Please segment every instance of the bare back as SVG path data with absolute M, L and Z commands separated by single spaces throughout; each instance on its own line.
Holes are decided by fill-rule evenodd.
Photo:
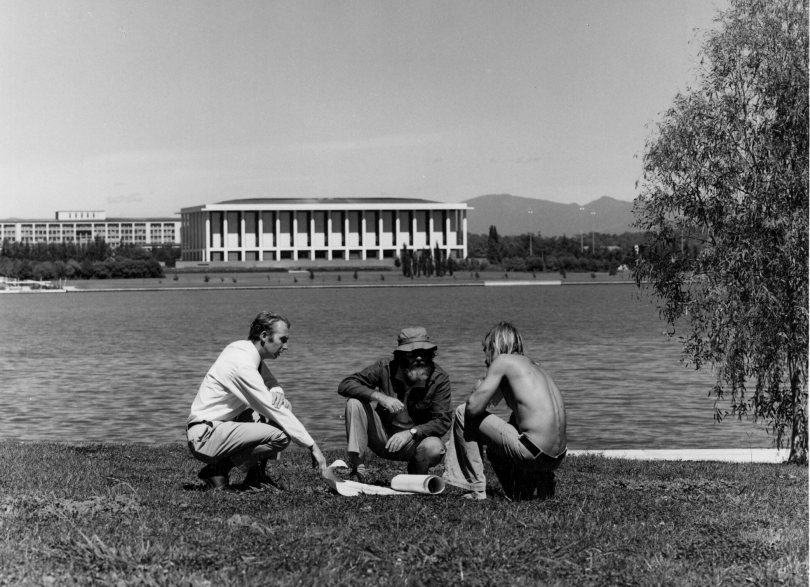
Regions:
M 522 355 L 511 354 L 498 356 L 492 364 L 499 363 L 498 368 L 503 371 L 501 390 L 504 399 L 515 415 L 519 429 L 525 435 L 549 456 L 556 457 L 567 448 L 566 415 L 562 395 L 550 375 L 537 363 Z

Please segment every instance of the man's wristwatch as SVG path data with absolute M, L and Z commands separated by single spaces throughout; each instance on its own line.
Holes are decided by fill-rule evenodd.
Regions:
M 411 428 L 409 431 L 412 436 L 413 437 L 415 437 L 417 435 L 418 431 L 418 429 L 416 428 Z

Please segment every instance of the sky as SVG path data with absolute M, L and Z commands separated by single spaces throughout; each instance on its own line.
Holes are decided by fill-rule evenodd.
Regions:
M 605 195 L 628 202 L 636 196 L 645 143 L 675 96 L 696 78 L 701 32 L 712 28 L 721 0 L 581 0 L 311 1 L 103 0 L 4 0 L 0 5 L 0 218 L 53 218 L 56 210 L 105 210 L 108 217 L 167 217 L 186 207 L 239 198 L 308 197 L 404 197 L 456 203 L 486 194 L 498 193 L 583 205 Z

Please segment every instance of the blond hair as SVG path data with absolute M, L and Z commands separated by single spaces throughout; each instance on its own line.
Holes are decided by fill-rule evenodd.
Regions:
M 502 354 L 524 354 L 524 347 L 522 338 L 519 332 L 511 323 L 505 322 L 500 322 L 489 331 L 484 338 L 483 345 L 486 358 L 486 364 L 490 365 L 494 358 L 495 353 Z

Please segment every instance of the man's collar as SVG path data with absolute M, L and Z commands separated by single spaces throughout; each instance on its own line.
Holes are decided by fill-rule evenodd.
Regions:
M 260 368 L 262 361 L 261 357 L 258 350 L 253 342 L 249 340 L 244 341 L 245 345 L 245 349 L 248 353 L 252 359 L 256 367 Z

